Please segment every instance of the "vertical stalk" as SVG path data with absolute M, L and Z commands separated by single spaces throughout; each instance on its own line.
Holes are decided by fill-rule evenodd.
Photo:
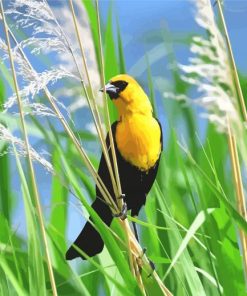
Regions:
M 109 109 L 108 107 L 105 86 L 105 71 L 104 66 L 103 51 L 101 33 L 100 21 L 99 8 L 98 0 L 96 0 L 97 21 L 98 29 L 99 45 L 100 51 L 100 55 L 101 81 L 103 86 L 104 92 L 104 106 L 106 115 L 106 119 L 107 127 L 109 131 L 110 145 L 112 154 L 114 170 L 115 175 L 117 184 L 118 194 L 115 198 L 122 196 L 122 191 L 117 162 L 115 147 L 113 137 L 110 121 Z M 131 241 L 130 237 L 131 235 L 130 231 L 132 232 L 127 221 L 126 220 L 121 223 L 125 232 L 126 237 L 128 245 L 129 259 L 131 272 L 136 278 L 139 286 L 143 294 L 146 295 L 145 290 L 139 270 L 139 267 L 137 263 L 137 259 L 132 252 Z M 121 210 L 123 206 L 123 200 L 118 198 L 118 206 Z
M 238 212 L 242 215 L 242 217 L 246 220 L 247 217 L 246 212 L 246 208 L 245 199 L 242 180 L 241 172 L 239 163 L 237 147 L 235 138 L 233 134 L 232 133 L 229 121 L 228 122 L 228 143 L 230 154 L 231 162 L 233 170 L 233 175 L 236 192 Z M 244 232 L 240 229 L 240 239 L 242 247 L 243 258 L 243 262 L 245 273 L 246 276 L 247 274 L 247 238 Z
M 246 221 L 247 217 L 245 199 L 242 178 L 241 173 L 241 169 L 238 154 L 238 152 L 235 135 L 232 132 L 231 124 L 229 118 L 227 118 L 228 136 L 228 143 L 231 161 L 233 172 L 233 176 L 235 187 L 237 199 L 237 203 L 238 211 Z M 223 31 L 228 51 L 228 55 L 230 59 L 230 66 L 232 71 L 234 82 L 235 82 L 236 92 L 240 102 L 241 111 L 244 121 L 247 122 L 247 115 L 246 108 L 241 87 L 238 75 L 234 57 L 229 36 L 222 8 L 221 2 L 218 0 L 216 0 L 218 5 L 219 12 L 219 16 L 221 20 L 223 27 Z M 243 257 L 243 263 L 246 276 L 247 274 L 247 238 L 244 232 L 240 228 L 240 238 L 242 247 Z
M 118 169 L 115 148 L 112 131 L 111 128 L 109 112 L 106 95 L 105 84 L 105 73 L 104 67 L 103 52 L 100 23 L 99 6 L 98 0 L 95 1 L 96 4 L 97 20 L 99 43 L 100 53 L 101 82 L 104 87 L 104 104 L 106 115 L 106 119 L 107 127 L 109 131 L 110 144 L 112 153 L 114 168 L 115 175 L 119 194 L 120 197 L 122 195 L 122 191 L 121 186 Z M 142 255 L 142 250 L 139 244 L 134 237 L 133 233 L 127 220 L 121 222 L 127 238 L 129 249 L 128 248 L 129 254 L 129 258 L 131 269 L 133 274 L 137 279 L 140 288 L 145 296 L 145 288 L 142 281 L 141 277 L 134 273 L 135 268 L 139 268 L 136 260 L 141 253 Z M 165 286 L 161 280 L 156 272 L 154 270 L 153 275 L 155 279 L 164 295 L 170 296 L 172 295 L 168 289 Z M 123 203 L 122 199 L 119 199 L 119 208 L 122 208 Z M 149 262 L 146 256 L 144 254 L 143 258 L 148 262 Z M 134 254 L 137 252 L 138 255 Z
M 73 4 L 73 0 L 69 0 L 70 8 L 73 19 L 74 24 L 79 45 L 82 57 L 85 70 L 87 79 L 89 84 L 89 86 L 91 93 L 92 97 L 94 98 L 93 88 L 92 85 L 87 65 L 86 58 L 83 46 L 82 45 L 82 41 L 79 33 L 78 22 L 75 13 Z
M 101 142 L 102 148 L 103 153 L 107 164 L 108 169 L 111 179 L 111 181 L 113 185 L 114 192 L 116 196 L 118 195 L 117 190 L 117 185 L 114 176 L 108 152 L 104 138 L 101 121 L 97 106 L 95 99 L 91 82 L 88 70 L 85 54 L 82 44 L 82 41 L 79 32 L 78 23 L 76 17 L 72 0 L 69 0 L 70 8 L 73 19 L 75 29 L 80 49 L 83 63 L 87 78 L 89 85 L 90 90 L 93 104 L 93 108 L 90 105 L 89 97 L 88 100 L 89 106 L 92 110 L 94 108 L 95 112 L 95 123 L 98 134 Z
M 80 70 L 72 48 L 68 39 L 54 15 L 51 9 L 51 13 L 53 14 L 54 19 L 62 34 L 67 45 L 69 51 L 72 57 L 79 75 L 81 84 L 86 97 L 89 108 L 91 112 L 96 129 L 99 137 L 102 148 L 103 153 L 105 157 L 106 161 L 112 181 L 114 192 L 116 195 L 117 193 L 116 183 L 115 181 L 110 163 L 109 157 L 107 149 L 104 138 L 102 127 L 100 124 L 100 118 L 99 116 L 97 107 L 94 101 L 95 100 L 93 100 L 94 109 L 93 106 L 92 106 L 86 87 Z M 70 4 L 72 14 L 74 23 L 76 20 L 73 8 L 73 5 L 71 1 Z M 78 27 L 75 33 L 79 35 Z M 86 62 L 85 57 L 84 55 L 83 62 L 83 63 Z M 83 52 L 84 53 L 83 49 L 80 43 L 80 46 Z M 96 114 L 93 112 L 95 107 Z M 46 5 L 49 6 L 49 5 L 46 0 Z M 91 87 L 91 81 L 90 83 L 89 81 L 90 85 Z M 89 72 L 87 75 L 88 75 L 89 78 Z M 93 95 L 93 92 L 91 88 L 92 93 Z M 84 65 L 86 68 L 85 64 Z
M 114 213 L 118 213 L 119 212 L 117 207 L 116 206 L 115 202 L 114 202 L 100 177 L 98 175 L 86 153 L 84 149 L 80 145 L 79 141 L 78 140 L 69 126 L 64 117 L 57 106 L 56 103 L 53 98 L 47 87 L 44 87 L 44 92 L 55 113 L 63 126 L 65 130 L 75 146 L 82 159 L 93 177 L 99 189 L 106 201 L 108 203 L 113 207 L 111 208 Z M 30 63 L 22 49 L 18 46 L 18 49 L 21 55 L 31 70 L 36 74 L 35 70 Z M 8 29 L 8 30 L 16 45 L 18 45 L 16 38 L 9 28 Z
M 104 94 L 104 104 L 106 115 L 106 121 L 109 132 L 110 143 L 113 160 L 115 176 L 116 178 L 118 190 L 118 197 L 122 196 L 122 191 L 121 186 L 118 169 L 116 155 L 114 142 L 113 137 L 110 120 L 109 110 L 108 106 L 107 101 L 105 86 L 105 73 L 104 66 L 103 51 L 101 33 L 100 21 L 99 8 L 98 0 L 96 0 L 97 21 L 98 31 L 99 42 L 100 54 L 101 81 L 104 87 L 103 86 Z M 122 204 L 122 199 L 118 199 L 119 203 L 119 207 L 122 208 L 123 202 Z
M 7 24 L 6 21 L 4 11 L 2 0 L 0 0 L 0 4 L 3 24 L 7 43 L 9 56 L 14 84 L 18 105 L 20 115 L 21 125 L 22 130 L 25 144 L 27 153 L 28 164 L 30 172 L 31 178 L 31 183 L 35 201 L 41 232 L 44 244 L 47 261 L 48 270 L 52 289 L 53 295 L 57 296 L 56 284 L 53 272 L 51 260 L 48 248 L 48 244 L 43 217 L 42 210 L 40 202 L 39 194 L 36 182 L 35 174 L 30 153 L 30 149 L 27 131 L 25 121 L 23 109 L 22 102 L 19 92 L 19 88 L 17 80 L 13 57 L 10 42 Z
M 105 74 L 103 52 L 101 33 L 100 21 L 99 8 L 98 0 L 96 0 L 97 23 L 98 31 L 99 44 L 100 54 L 100 64 L 101 82 L 103 86 L 104 94 L 104 105 L 106 116 L 107 129 L 109 130 L 109 134 L 110 144 L 113 161 L 114 171 L 116 179 L 117 185 L 117 192 L 116 199 L 118 203 L 118 208 L 121 210 L 123 206 L 123 200 L 117 197 L 123 196 L 122 195 L 122 191 L 121 186 L 118 169 L 116 154 L 115 148 L 112 131 L 110 122 L 110 118 L 108 106 L 107 101 L 105 86 Z M 128 246 L 129 259 L 131 272 L 132 272 L 133 276 L 135 276 L 135 268 L 136 260 L 132 254 L 131 248 L 131 244 L 128 229 L 128 222 L 124 220 L 121 224 L 124 230 Z M 141 290 L 145 290 L 145 288 L 138 282 L 140 286 Z

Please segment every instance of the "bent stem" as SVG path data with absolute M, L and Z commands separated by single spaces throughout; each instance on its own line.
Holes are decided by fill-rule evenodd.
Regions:
M 21 127 L 23 135 L 27 153 L 28 164 L 30 172 L 31 178 L 31 183 L 35 201 L 41 232 L 44 244 L 47 261 L 48 270 L 53 294 L 55 296 L 57 296 L 57 293 L 55 280 L 50 256 L 48 248 L 48 244 L 43 217 L 39 194 L 36 182 L 36 179 L 34 170 L 31 157 L 28 137 L 23 110 L 22 101 L 20 96 L 16 73 L 14 63 L 10 42 L 8 28 L 5 17 L 3 5 L 2 0 L 0 0 L 0 5 L 5 34 L 7 43 L 8 51 L 11 67 L 14 84 L 18 105 L 20 115 Z
M 126 222 L 126 230 L 128 233 L 130 240 L 131 249 L 131 253 L 136 263 L 138 268 L 144 268 L 148 269 L 149 273 L 152 273 L 152 276 L 154 280 L 155 280 L 163 294 L 167 296 L 172 296 L 173 294 L 169 291 L 160 278 L 156 271 L 151 270 L 150 263 L 147 256 L 143 254 L 143 250 L 140 245 L 138 241 L 136 239 L 130 227 L 129 223 L 125 220 L 126 221 L 122 221 L 122 223 Z M 142 292 L 144 287 L 140 287 L 140 288 Z M 141 262 L 139 263 L 136 262 L 137 260 Z M 140 284 L 142 284 L 143 286 L 142 280 Z
M 81 53 L 82 59 L 86 74 L 92 98 L 93 105 L 96 115 L 95 125 L 102 143 L 103 152 L 106 160 L 111 179 L 114 190 L 115 197 L 121 196 L 122 193 L 120 181 L 118 173 L 113 137 L 111 130 L 109 115 L 108 107 L 107 103 L 106 94 L 104 93 L 105 98 L 104 104 L 106 111 L 110 142 L 113 159 L 115 159 L 114 164 L 115 174 L 117 180 L 115 180 L 107 148 L 104 140 L 102 141 L 103 137 L 102 135 L 103 133 L 101 127 L 102 126 L 99 114 L 94 95 L 90 78 L 87 65 L 86 59 L 83 47 L 81 38 L 79 32 L 78 23 L 76 17 L 72 0 L 69 0 L 70 8 L 73 19 L 75 29 Z M 101 57 L 101 82 L 103 86 L 105 79 L 103 74 L 104 71 L 102 47 L 100 30 L 100 26 L 98 26 L 99 38 L 101 53 L 100 57 Z M 135 273 L 135 269 L 139 269 L 136 265 L 136 260 L 130 252 L 129 256 L 130 260 L 130 267 L 133 275 Z M 123 222 L 123 227 L 125 231 L 127 239 L 128 246 L 128 250 L 130 250 L 130 241 L 126 227 L 126 221 Z M 119 206 L 121 210 L 122 204 L 121 199 Z M 98 25 L 99 23 L 99 13 L 97 13 L 98 19 Z M 90 106 L 90 101 L 88 97 L 89 108 Z M 96 127 L 99 125 L 99 128 Z

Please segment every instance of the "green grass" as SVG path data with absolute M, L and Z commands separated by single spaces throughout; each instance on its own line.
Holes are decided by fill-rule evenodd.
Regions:
M 137 223 L 141 233 L 141 245 L 147 247 L 147 255 L 155 264 L 158 275 L 173 295 L 246 295 L 246 284 L 244 276 L 242 255 L 239 240 L 239 228 L 247 234 L 247 223 L 236 210 L 235 193 L 229 160 L 226 135 L 218 133 L 213 125 L 208 124 L 205 137 L 199 141 L 195 111 L 192 106 L 184 106 L 176 101 L 157 102 L 155 96 L 157 89 L 152 73 L 152 66 L 161 53 L 159 49 L 151 60 L 148 55 L 139 59 L 132 69 L 139 69 L 140 62 L 144 68 L 149 95 L 157 115 L 163 114 L 171 119 L 165 128 L 164 139 L 165 148 L 162 156 L 157 179 L 148 197 L 146 205 L 138 219 L 129 218 Z M 50 252 L 58 295 L 142 295 L 136 280 L 131 274 L 128 261 L 128 250 L 125 244 L 124 233 L 118 221 L 114 221 L 110 230 L 90 208 L 90 201 L 94 199 L 94 183 L 67 133 L 57 128 L 49 118 L 38 119 L 30 116 L 27 122 L 29 135 L 36 136 L 51 154 L 51 159 L 56 175 L 49 175 L 50 190 L 49 195 L 49 210 L 43 207 Z M 16 153 L 14 155 L 6 154 L 0 157 L 0 226 L 0 295 L 52 295 L 51 288 L 39 225 L 31 191 L 30 178 L 25 160 Z M 63 257 L 70 242 L 66 241 L 69 215 L 82 210 L 77 206 L 80 201 L 85 210 L 94 217 L 95 224 L 105 242 L 105 249 L 101 254 L 85 262 L 78 260 L 75 264 L 67 263 Z M 125 59 L 119 26 L 114 32 L 115 22 L 111 7 L 103 36 L 105 60 L 105 76 L 107 80 L 112 76 L 125 71 Z M 27 236 L 22 238 L 13 222 L 13 216 L 20 213 L 14 209 L 19 196 L 13 186 L 13 170 L 18 180 L 18 188 L 21 192 L 25 221 L 21 221 L 26 227 Z M 76 127 L 76 131 L 92 162 L 97 169 L 99 156 L 89 147 L 100 146 L 98 138 L 85 130 Z M 89 17 L 98 64 L 100 63 L 97 29 L 97 19 L 94 5 L 89 1 L 83 1 Z M 163 295 L 154 278 L 148 276 L 148 271 L 143 270 L 142 279 L 147 295 Z M 172 70 L 172 82 L 175 94 L 188 93 L 190 88 L 181 80 L 177 67 Z M 0 114 L 0 122 L 14 130 L 18 130 L 19 122 L 17 117 Z M 188 148 L 180 139 L 177 127 L 181 118 L 184 124 Z M 5 67 L 1 64 L 1 72 L 5 78 L 4 83 L 11 82 Z M 1 80 L 0 89 L 0 103 L 4 101 L 4 85 Z M 111 104 L 109 108 L 111 120 L 116 119 L 116 111 Z M 7 143 L 0 143 L 0 152 L 5 151 Z M 169 57 L 171 63 L 176 60 L 172 53 Z M 43 185 L 38 184 L 41 193 Z M 69 214 L 69 204 L 73 208 Z M 116 43 L 113 38 L 117 32 Z M 245 78 L 241 74 L 241 83 Z M 177 115 L 172 118 L 170 112 Z M 39 99 L 45 101 L 41 94 Z M 35 166 L 36 170 L 44 170 Z

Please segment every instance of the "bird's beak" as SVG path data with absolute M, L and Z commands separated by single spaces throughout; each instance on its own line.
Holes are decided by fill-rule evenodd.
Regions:
M 110 95 L 117 96 L 119 91 L 119 88 L 115 86 L 109 82 L 109 84 L 108 82 L 105 86 L 105 90 L 107 94 L 108 93 Z M 104 92 L 104 87 L 99 90 L 99 91 Z

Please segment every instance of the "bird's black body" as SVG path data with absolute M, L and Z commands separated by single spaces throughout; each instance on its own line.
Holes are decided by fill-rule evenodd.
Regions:
M 115 147 L 117 161 L 122 191 L 125 195 L 124 200 L 126 202 L 128 210 L 131 210 L 131 215 L 134 216 L 138 215 L 139 211 L 146 201 L 146 197 L 151 188 L 156 177 L 160 158 L 157 161 L 153 167 L 147 171 L 142 171 L 125 160 L 121 155 L 117 147 L 115 134 L 116 132 L 116 127 L 118 122 L 112 123 L 112 131 Z M 74 244 L 90 257 L 95 255 L 102 251 L 104 244 L 100 235 L 90 222 L 88 221 L 75 241 Z M 96 198 L 92 205 L 92 207 L 98 214 L 108 227 L 111 224 L 113 217 L 111 210 L 102 200 L 104 200 L 98 188 L 96 186 Z M 114 197 L 114 191 L 104 155 L 102 154 L 99 166 L 98 173 L 103 182 L 106 186 L 110 194 Z M 78 257 L 85 259 L 72 245 L 66 254 L 66 259 L 69 260 Z M 113 166 L 109 135 L 107 135 L 106 143 L 109 150 L 109 155 Z M 162 131 L 160 123 L 159 123 L 161 131 L 161 148 L 162 146 Z

